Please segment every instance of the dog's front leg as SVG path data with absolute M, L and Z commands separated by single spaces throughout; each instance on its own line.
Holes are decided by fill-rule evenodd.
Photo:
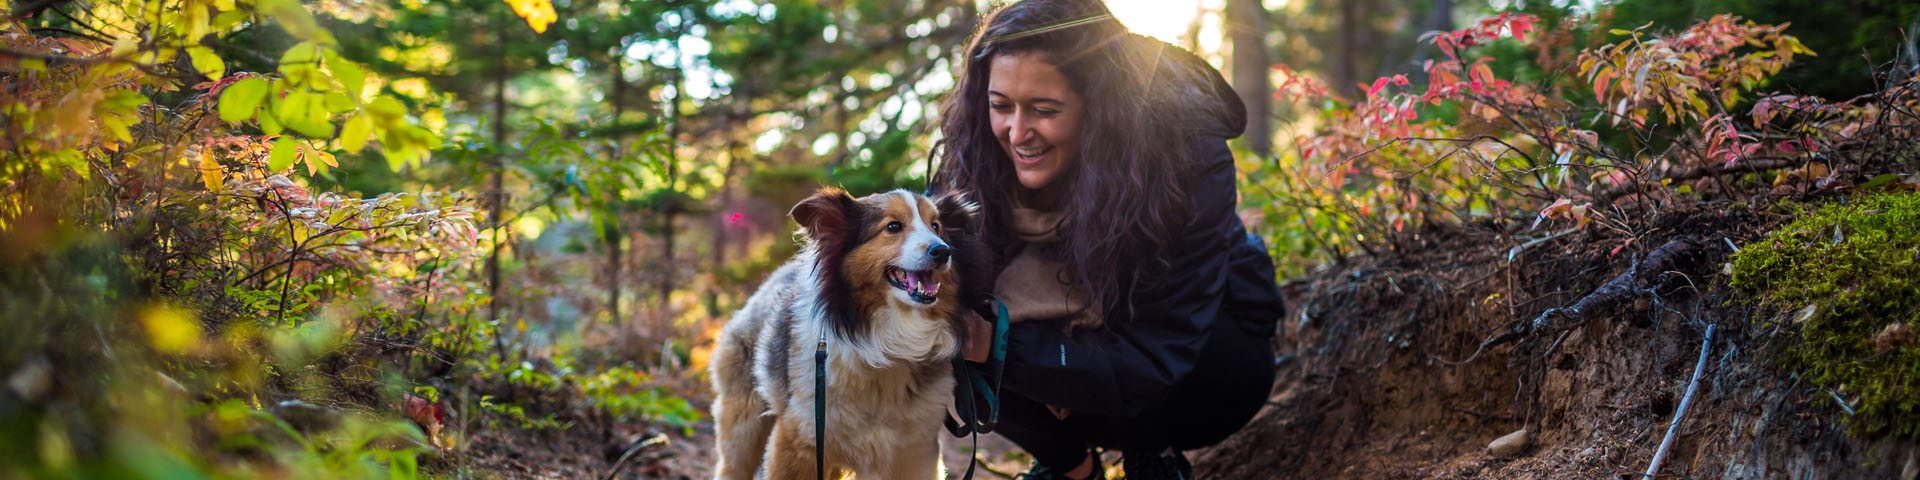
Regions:
M 812 432 L 798 427 L 794 422 L 781 421 L 775 426 L 770 447 L 766 455 L 766 480 L 815 480 L 816 476 L 815 448 L 808 439 Z M 836 467 L 833 456 L 828 456 L 827 461 L 827 471 L 824 478 L 835 479 L 842 477 L 842 469 Z

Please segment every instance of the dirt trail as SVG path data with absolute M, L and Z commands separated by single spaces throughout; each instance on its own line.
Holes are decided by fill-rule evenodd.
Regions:
M 1829 393 L 1800 383 L 1763 363 L 1780 333 L 1760 326 L 1765 313 L 1728 300 L 1726 277 L 1719 272 L 1731 251 L 1726 243 L 1750 242 L 1784 219 L 1758 217 L 1743 210 L 1706 208 L 1675 214 L 1635 239 L 1591 227 L 1514 251 L 1516 233 L 1539 237 L 1545 232 L 1499 232 L 1492 228 L 1454 227 L 1424 233 L 1422 242 L 1376 260 L 1333 269 L 1288 284 L 1289 313 L 1275 342 L 1298 357 L 1283 366 L 1269 405 L 1250 426 L 1220 446 L 1192 453 L 1200 478 L 1640 478 L 1662 439 L 1697 362 L 1704 327 L 1718 325 L 1699 389 L 1661 472 L 1662 478 L 1913 478 L 1920 469 L 1920 448 L 1906 440 L 1862 441 L 1843 436 L 1835 421 L 1847 414 L 1834 407 L 1814 407 L 1813 397 Z M 1662 271 L 1646 276 L 1660 301 L 1647 296 L 1608 310 L 1591 312 L 1569 329 L 1522 334 L 1458 365 L 1484 343 L 1551 308 L 1571 305 L 1666 241 L 1690 235 L 1701 242 Z M 1492 440 L 1522 428 L 1531 431 L 1533 442 L 1513 458 L 1496 458 L 1486 450 Z

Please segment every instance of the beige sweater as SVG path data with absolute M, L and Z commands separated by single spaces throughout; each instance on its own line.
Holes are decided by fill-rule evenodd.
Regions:
M 1047 255 L 1046 251 L 1058 246 L 1060 241 L 1058 228 L 1063 218 L 1062 213 L 1017 207 L 1013 209 L 1012 227 L 1015 238 L 1023 243 L 997 279 L 995 294 L 1007 305 L 1010 322 L 1035 321 L 1058 322 L 1063 330 L 1083 328 L 1097 328 L 1103 324 L 1103 318 L 1098 308 L 1094 307 L 1084 283 L 1076 283 L 1061 261 Z

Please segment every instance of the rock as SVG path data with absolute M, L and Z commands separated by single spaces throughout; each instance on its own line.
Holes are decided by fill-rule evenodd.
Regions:
M 1575 463 L 1586 463 L 1595 460 L 1600 455 L 1600 451 L 1595 447 L 1587 447 L 1575 455 Z
M 1501 458 L 1509 458 L 1517 456 L 1527 448 L 1531 441 L 1531 433 L 1524 428 L 1496 439 L 1489 444 L 1487 448 L 1489 454 L 1494 457 Z
M 340 423 L 341 413 L 334 409 L 298 400 L 285 400 L 271 408 L 271 413 L 276 417 L 286 422 L 297 430 L 308 433 L 332 429 Z
M 26 362 L 9 376 L 7 382 L 7 388 L 20 398 L 28 402 L 35 402 L 48 391 L 51 385 L 51 368 L 49 363 L 44 357 L 34 357 Z

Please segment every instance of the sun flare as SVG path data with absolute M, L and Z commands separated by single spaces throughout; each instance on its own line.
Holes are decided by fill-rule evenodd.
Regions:
M 1178 45 L 1200 11 L 1201 0 L 1106 0 L 1106 4 L 1120 22 L 1128 27 L 1132 32 L 1157 38 Z

